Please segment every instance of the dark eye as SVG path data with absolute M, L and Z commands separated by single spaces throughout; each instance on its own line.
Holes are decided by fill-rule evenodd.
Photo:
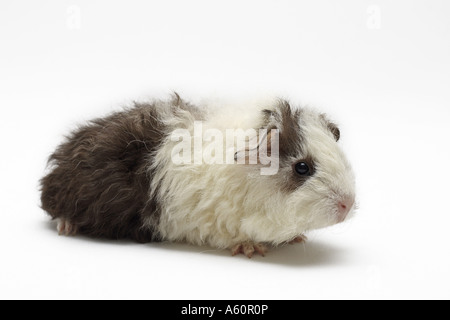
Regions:
M 302 176 L 310 176 L 311 174 L 311 170 L 308 164 L 304 162 L 299 162 L 295 164 L 295 169 L 296 173 Z

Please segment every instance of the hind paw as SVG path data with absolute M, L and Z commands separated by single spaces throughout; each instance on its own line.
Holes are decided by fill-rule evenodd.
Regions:
M 265 255 L 268 250 L 267 246 L 259 243 L 245 242 L 246 243 L 241 243 L 236 245 L 231 248 L 231 252 L 233 256 L 237 255 L 242 253 L 243 254 L 249 258 L 251 258 L 255 252 L 261 255 L 261 256 L 265 256 Z
M 57 230 L 59 235 L 73 236 L 76 235 L 77 231 L 77 226 L 71 223 L 68 220 L 61 218 L 58 221 L 57 226 Z

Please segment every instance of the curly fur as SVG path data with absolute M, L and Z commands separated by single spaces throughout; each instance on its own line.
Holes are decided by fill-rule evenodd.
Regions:
M 114 238 L 131 238 L 142 242 L 159 240 L 184 241 L 195 244 L 206 244 L 219 248 L 230 248 L 242 242 L 262 242 L 277 245 L 292 240 L 309 230 L 338 223 L 338 204 L 345 199 L 354 199 L 354 179 L 351 167 L 337 143 L 341 134 L 336 125 L 327 120 L 326 116 L 309 109 L 294 109 L 283 99 L 270 108 L 249 107 L 236 113 L 229 110 L 206 110 L 187 103 L 176 94 L 171 101 L 156 101 L 150 104 L 136 104 L 133 108 L 91 122 L 72 133 L 50 158 L 51 172 L 42 179 L 42 207 L 54 218 L 63 218 L 76 225 L 79 232 L 94 236 Z M 172 131 L 181 128 L 194 132 L 194 121 L 204 120 L 205 126 L 222 130 L 237 128 L 275 128 L 279 130 L 280 170 L 275 176 L 263 176 L 258 173 L 262 165 L 210 164 L 191 164 L 175 165 L 170 158 L 175 143 L 169 138 Z M 303 159 L 314 166 L 314 175 L 308 178 L 300 177 L 293 172 L 293 164 Z

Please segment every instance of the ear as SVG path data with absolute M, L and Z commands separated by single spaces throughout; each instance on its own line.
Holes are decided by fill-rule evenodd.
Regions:
M 252 140 L 247 141 L 247 146 L 243 150 L 239 150 L 234 154 L 234 160 L 240 164 L 263 164 L 264 160 L 259 157 L 262 155 L 270 157 L 272 153 L 272 131 L 271 129 L 267 130 L 261 129 L 259 131 L 259 137 Z M 272 128 L 273 129 L 277 128 Z
M 320 116 L 325 122 L 328 129 L 333 135 L 337 143 L 340 139 L 341 134 L 337 125 L 334 123 L 328 120 L 327 116 L 325 114 L 321 114 Z
M 328 128 L 332 133 L 333 134 L 336 141 L 337 143 L 340 139 L 340 131 L 336 124 L 332 123 L 333 122 L 328 122 L 327 126 Z

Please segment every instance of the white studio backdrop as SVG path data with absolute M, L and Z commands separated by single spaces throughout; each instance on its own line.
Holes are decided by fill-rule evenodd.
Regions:
M 450 3 L 446 1 L 327 0 L 311 1 L 198 1 L 167 0 L 163 1 L 4 1 L 0 2 L 0 129 L 1 149 L 0 298 L 87 299 L 287 299 L 450 298 L 450 266 L 448 228 L 450 224 L 449 194 L 450 132 Z M 38 182 L 45 172 L 46 159 L 65 134 L 82 122 L 118 110 L 132 101 L 167 97 L 174 90 L 192 102 L 212 97 L 236 99 L 274 95 L 290 99 L 293 104 L 310 105 L 328 113 L 341 126 L 342 144 L 356 171 L 359 209 L 354 219 L 344 224 L 310 233 L 308 243 L 271 250 L 265 258 L 230 257 L 229 252 L 178 244 L 137 244 L 125 241 L 94 240 L 84 237 L 59 237 L 40 206 Z

